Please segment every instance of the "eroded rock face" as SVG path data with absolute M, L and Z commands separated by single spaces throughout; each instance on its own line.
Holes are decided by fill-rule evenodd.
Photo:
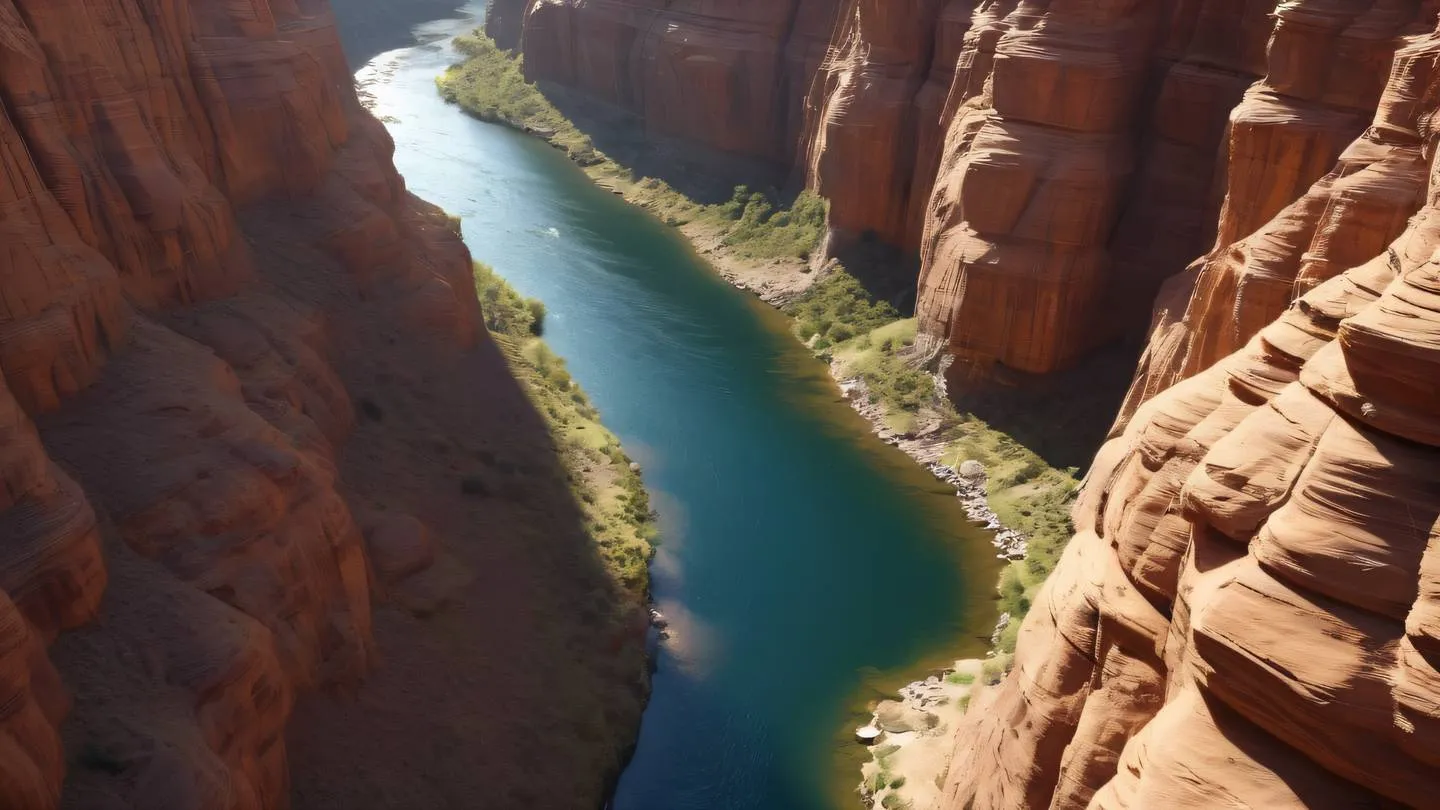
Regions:
M 1245 281 L 1226 294 L 1199 287 L 1194 297 L 1216 312 L 1204 329 L 1221 328 L 1220 307 L 1239 323 L 1222 337 L 1234 348 L 1139 406 L 1123 431 L 1099 452 L 1073 516 L 1077 533 L 1022 627 L 1013 671 L 959 730 L 945 807 L 1430 807 L 1440 783 L 1436 741 L 1440 709 L 1434 602 L 1440 444 L 1433 393 L 1440 312 L 1440 179 L 1431 160 L 1440 137 L 1430 122 L 1440 102 L 1440 36 L 1424 33 L 1401 42 L 1370 129 L 1344 152 L 1335 171 L 1300 185 L 1306 160 L 1333 141 L 1303 115 L 1253 116 L 1246 106 L 1282 103 L 1262 87 L 1247 94 L 1231 128 L 1231 151 L 1255 155 L 1250 138 L 1309 144 L 1256 162 L 1231 177 L 1220 237 L 1234 257 L 1209 256 L 1198 277 L 1224 272 Z M 1335 5 L 1294 3 L 1281 6 L 1268 80 L 1297 87 L 1287 25 L 1309 38 L 1329 29 L 1330 56 L 1379 62 L 1375 37 L 1346 42 L 1329 23 Z M 1321 114 L 1345 117 L 1372 86 L 1362 72 L 1317 70 L 1305 80 L 1316 95 L 1332 99 Z M 1435 25 L 1434 8 L 1371 7 L 1349 22 L 1386 10 L 1383 32 L 1414 24 Z M 1250 192 L 1273 182 L 1293 189 L 1294 200 L 1263 202 Z M 1230 219 L 1259 229 L 1242 241 Z
M 922 333 L 961 359 L 979 365 L 998 363 L 1024 372 L 1045 372 L 1063 367 L 1105 338 L 1093 328 L 1111 263 L 1107 246 L 1113 227 L 1128 200 L 1128 182 L 1137 159 L 1136 124 L 1144 110 L 1144 93 L 1166 4 L 1139 0 L 1120 3 L 1022 2 L 1004 13 L 1008 4 L 992 3 L 976 17 L 957 82 L 979 94 L 963 102 L 949 130 L 925 228 L 918 308 Z
M 136 681 L 84 686 L 98 659 L 67 656 L 60 669 L 80 700 L 118 724 L 98 767 L 126 770 L 108 801 L 154 808 L 274 808 L 288 805 L 285 728 L 296 693 L 356 684 L 372 663 L 370 567 L 337 477 L 336 454 L 353 422 L 349 395 L 327 358 L 326 313 L 262 278 L 252 248 L 269 234 L 243 224 L 236 211 L 282 200 L 309 218 L 287 250 L 318 249 L 344 274 L 324 282 L 394 302 L 395 321 L 463 349 L 481 337 L 467 251 L 439 213 L 408 196 L 392 165 L 386 132 L 359 106 L 325 0 L 240 3 L 154 0 L 0 0 L 0 414 L 0 804 L 35 810 L 59 806 L 68 759 L 58 732 L 68 701 L 45 645 L 100 616 L 83 634 L 110 661 L 122 647 L 142 655 Z M 66 803 L 89 806 L 83 786 Z
M 532 0 L 523 15 L 522 45 L 528 77 L 560 83 L 639 113 L 649 132 L 682 138 L 708 147 L 789 165 L 795 154 L 803 121 L 803 100 L 829 41 L 839 0 L 743 0 L 723 3 L 710 0 Z M 492 34 L 502 43 L 512 43 L 517 4 L 507 3 L 491 13 Z
M 974 3 L 967 0 L 912 0 L 898 3 L 873 0 L 851 0 L 842 6 L 831 51 L 814 81 L 807 107 L 805 158 L 809 185 L 829 201 L 832 239 L 853 240 L 867 233 L 911 252 L 918 252 L 923 209 L 933 182 L 945 120 L 944 107 Z

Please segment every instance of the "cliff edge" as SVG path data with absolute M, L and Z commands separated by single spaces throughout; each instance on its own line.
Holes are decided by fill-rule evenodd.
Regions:
M 944 807 L 1421 807 L 1431 805 L 1440 777 L 1434 737 L 1440 712 L 1432 570 L 1440 495 L 1433 484 L 1440 460 L 1432 402 L 1437 314 L 1434 114 L 1440 94 L 1440 39 L 1433 6 L 1373 3 L 1364 9 L 1300 2 L 1281 5 L 1269 47 L 1269 72 L 1232 115 L 1230 181 L 1219 233 L 1224 244 L 1178 283 L 1193 287 L 1185 318 L 1157 332 L 1149 351 L 1177 383 L 1142 403 L 1097 457 L 1073 516 L 1076 534 L 1021 630 L 1014 670 L 959 730 Z M 1378 95 L 1368 127 L 1343 151 L 1332 122 L 1348 122 L 1371 91 Z M 1346 62 L 1391 64 L 1382 92 L 1370 71 L 1326 69 Z M 1306 159 L 1339 151 L 1335 167 L 1306 183 Z M 1280 97 L 1280 88 L 1328 101 L 1314 105 Z M 1157 373 L 1155 362 L 1141 370 L 1141 387 Z
M 0 0 L 0 483 L 0 807 L 272 808 L 289 806 L 292 789 L 305 807 L 361 807 L 398 791 L 434 807 L 486 794 L 542 804 L 554 795 L 594 806 L 633 731 L 644 690 L 636 596 L 619 592 L 594 558 L 543 427 L 480 323 L 469 254 L 447 216 L 405 192 L 385 130 L 360 107 L 326 0 L 233 3 L 205 0 Z M 541 747 L 509 732 L 581 723 L 599 744 L 513 768 Z M 421 770 L 412 759 L 440 724 L 450 732 Z M 518 604 L 537 626 L 496 614 Z M 510 753 L 493 751 L 492 730 L 505 734 Z M 552 664 L 581 660 L 562 681 Z M 615 698 L 602 713 L 587 692 Z M 520 674 L 492 672 L 497 657 Z M 569 597 L 596 603 L 575 612 Z

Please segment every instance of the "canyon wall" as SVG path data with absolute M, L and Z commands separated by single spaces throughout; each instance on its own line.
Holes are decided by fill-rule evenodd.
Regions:
M 355 695 L 383 654 L 441 643 L 438 631 L 373 602 L 405 592 L 455 600 L 465 586 L 439 594 L 437 581 L 464 567 L 478 518 L 430 491 L 424 524 L 404 514 L 425 502 L 403 482 L 428 474 L 455 500 L 457 462 L 382 458 L 388 443 L 433 445 L 436 455 L 485 436 L 520 435 L 526 402 L 483 331 L 466 249 L 447 216 L 405 192 L 385 129 L 360 107 L 326 0 L 0 0 L 0 522 L 0 807 L 283 808 L 292 786 L 315 778 L 288 765 L 292 715 L 316 689 Z M 449 642 L 447 658 L 397 692 L 359 691 L 380 704 L 409 688 L 436 689 L 421 726 L 444 715 L 446 701 L 493 703 L 493 685 L 454 681 L 480 658 L 520 648 L 513 640 L 483 649 Z M 391 422 L 395 436 L 345 452 L 355 430 L 352 391 L 365 391 L 368 420 L 381 418 L 372 398 L 392 395 L 412 409 Z M 637 638 L 621 648 L 589 631 L 554 644 L 570 660 L 593 652 L 635 682 L 642 662 Z M 557 764 L 553 779 L 572 796 L 599 796 L 622 742 L 604 761 Z M 483 786 L 502 795 L 520 781 L 483 766 L 478 746 L 456 742 L 466 762 L 449 801 Z M 415 782 L 415 773 L 361 751 L 347 764 Z M 638 716 L 639 695 L 613 718 L 614 729 L 629 729 Z M 491 400 L 489 416 L 440 418 Z M 578 576 L 557 592 L 584 593 L 594 582 Z M 404 432 L 419 413 L 434 434 Z M 623 675 L 607 671 L 590 682 L 595 689 Z M 348 751 L 341 736 L 320 744 Z M 437 554 L 455 563 L 427 569 Z M 455 378 L 453 394 L 433 381 Z M 306 806 L 333 806 L 317 794 Z
M 1434 4 L 1293 2 L 1277 7 L 1265 79 L 1251 88 L 1231 118 L 1226 194 L 1216 248 L 1169 287 L 1158 324 L 1121 430 L 1098 454 L 1073 513 L 1076 534 L 1021 629 L 1012 673 L 973 706 L 958 734 L 943 807 L 1427 807 L 1440 787 L 1440 691 L 1434 602 L 1440 447 L 1433 393 L 1440 312 L 1440 180 L 1432 161 L 1440 136 L 1432 123 L 1440 103 L 1440 45 Z
M 802 146 L 808 185 L 828 200 L 831 240 L 852 241 L 867 234 L 915 254 L 919 249 L 924 210 L 934 181 L 943 134 L 949 119 L 945 106 L 975 3 L 971 0 L 912 0 L 903 2 L 849 0 L 841 6 L 837 28 L 828 54 L 812 84 L 806 107 L 807 123 Z
M 489 9 L 489 31 L 503 45 L 522 44 L 527 77 L 561 84 L 638 113 L 648 133 L 681 138 L 709 148 L 789 165 L 794 157 L 804 119 L 804 98 L 830 39 L 839 0 L 588 0 L 501 0 Z
M 1109 443 L 1099 452 L 1073 514 L 1075 536 L 1023 625 L 1012 672 L 970 709 L 949 770 L 945 808 L 1430 806 L 1439 783 L 1440 684 L 1434 590 L 1440 459 L 1434 389 L 1440 286 L 1435 114 L 1440 107 L 1440 48 L 1436 3 L 1425 0 L 1119 0 L 983 0 L 838 3 L 833 40 L 810 85 L 795 163 L 829 203 L 833 240 L 873 236 L 922 255 L 918 306 L 922 342 L 983 375 L 1001 368 L 1040 374 L 1071 366 L 1092 348 L 1150 324 L 1145 352 Z M 532 47 L 533 14 L 603 9 L 620 4 L 537 3 L 520 36 L 527 57 L 561 65 L 553 35 Z M 607 76 L 586 90 L 652 113 L 611 88 L 640 86 L 633 58 L 623 82 L 604 72 L 607 56 L 588 51 L 589 74 Z M 575 67 L 549 77 L 585 87 Z
M 489 9 L 488 28 L 502 45 L 522 50 L 528 75 L 634 111 L 649 132 L 775 162 L 829 201 L 827 256 L 859 240 L 885 243 L 922 259 L 917 308 L 925 348 L 947 351 L 981 374 L 999 366 L 1033 374 L 1062 370 L 1101 344 L 1144 333 L 1159 286 L 1210 247 L 1225 182 L 1221 146 L 1245 89 L 1263 73 L 1274 4 L 1263 0 L 1143 0 L 1114 4 L 1029 0 L 793 0 L 783 3 L 661 3 L 656 0 L 497 0 Z M 1337 7 L 1322 24 L 1381 41 L 1400 24 L 1384 9 L 1362 13 Z M 1339 153 L 1320 144 L 1301 172 L 1312 183 Z M 1359 133 L 1354 121 L 1338 113 L 1325 121 L 1340 146 Z M 1281 112 L 1265 97 L 1249 105 L 1258 128 Z M 1366 88 L 1347 88 L 1362 109 Z M 1321 30 L 1311 38 L 1332 43 L 1335 32 Z M 1286 89 L 1297 97 L 1321 91 Z

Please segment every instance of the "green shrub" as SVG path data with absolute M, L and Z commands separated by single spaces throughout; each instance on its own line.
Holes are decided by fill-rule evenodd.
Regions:
M 569 122 L 539 90 L 525 79 L 521 60 L 498 48 L 490 38 L 478 31 L 471 35 L 457 38 L 454 45 L 467 60 L 448 69 L 436 82 L 441 96 L 448 102 L 457 104 L 475 117 L 529 131 L 541 136 L 583 162 L 598 159 L 590 139 Z
M 533 298 L 525 299 L 525 304 L 530 313 L 531 323 L 529 329 L 532 335 L 539 337 L 544 335 L 544 322 L 547 311 L 543 302 L 538 299 Z
M 874 300 L 857 279 L 841 267 L 837 267 L 784 309 L 797 321 L 800 339 L 806 340 L 818 334 L 834 342 L 840 342 L 870 331 L 900 318 L 900 313 L 888 302 Z
M 639 472 L 630 468 L 631 463 L 616 439 L 600 424 L 599 414 L 570 375 L 564 362 L 538 336 L 545 311 L 540 302 L 522 297 L 489 267 L 477 262 L 474 267 L 475 282 L 487 325 L 517 380 L 521 383 L 537 412 L 544 416 L 563 465 L 564 481 L 585 513 L 585 523 L 601 557 L 616 580 L 639 599 L 648 589 L 648 565 L 655 536 L 655 515 Z M 489 495 L 490 489 L 482 476 L 468 476 L 461 481 L 462 491 L 475 496 Z M 612 464 L 614 471 L 598 478 L 591 472 Z
M 789 258 L 807 259 L 820 244 L 826 229 L 827 205 L 819 196 L 807 191 L 799 194 L 790 207 L 777 209 L 771 199 L 742 185 L 737 187 L 730 201 L 711 208 L 714 218 L 730 224 L 722 242 L 736 254 L 747 258 L 760 259 Z

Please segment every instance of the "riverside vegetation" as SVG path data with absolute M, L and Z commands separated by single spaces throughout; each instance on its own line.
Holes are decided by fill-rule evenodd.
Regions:
M 475 282 L 487 326 L 514 375 L 548 425 L 574 497 L 582 507 L 588 530 L 610 575 L 634 597 L 642 601 L 648 597 L 648 567 L 656 534 L 655 517 L 637 465 L 626 455 L 618 439 L 602 425 L 599 414 L 577 383 L 570 377 L 563 360 L 553 353 L 539 336 L 543 333 L 544 306 L 538 300 L 524 298 L 486 264 L 475 262 Z
M 842 266 L 832 262 L 806 290 L 781 307 L 794 321 L 795 334 L 842 377 L 863 380 L 870 403 L 884 409 L 886 425 L 904 435 L 923 423 L 942 441 L 941 460 L 952 467 L 972 458 L 986 466 L 991 507 L 1006 525 L 1024 533 L 1028 540 L 1027 558 L 1007 565 L 999 583 L 999 609 L 1011 618 L 996 640 L 996 655 L 985 664 L 985 681 L 997 681 L 1009 665 L 1020 623 L 1041 583 L 1051 571 L 1071 533 L 1069 512 L 1078 484 L 1076 469 L 1055 469 L 1024 446 L 970 414 L 960 412 L 938 391 L 934 377 L 915 349 L 916 320 L 905 317 L 892 300 L 878 296 Z M 740 186 L 728 202 L 709 206 L 690 199 L 657 178 L 637 177 L 603 153 L 524 76 L 521 59 L 498 48 L 482 31 L 456 40 L 456 48 L 467 58 L 436 80 L 441 97 L 480 119 L 526 131 L 562 150 L 595 181 L 608 185 L 673 227 L 698 225 L 718 236 L 718 244 L 728 255 L 750 260 L 808 260 L 825 235 L 825 201 L 805 191 L 786 207 L 765 194 Z M 509 303 L 518 317 L 524 301 Z

